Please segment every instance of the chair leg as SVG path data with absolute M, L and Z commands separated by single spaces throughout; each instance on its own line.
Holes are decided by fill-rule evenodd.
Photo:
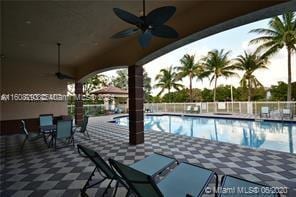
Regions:
M 56 152 L 56 140 L 58 139 L 54 138 L 53 137 L 54 143 L 54 149 Z
M 87 130 L 85 130 L 85 133 L 87 136 L 89 140 L 90 138 L 89 134 Z
M 22 152 L 25 144 L 28 138 L 29 137 L 26 137 L 23 142 L 21 146 L 21 152 Z
M 96 168 L 94 168 L 93 172 L 92 172 L 84 186 L 81 191 L 85 192 L 87 188 L 88 185 L 89 187 L 89 182 L 90 182 L 95 172 Z M 78 148 L 78 150 L 79 150 L 79 149 Z
M 46 134 L 43 135 L 43 139 L 45 143 L 46 145 L 47 143 L 47 141 Z
M 127 189 L 126 197 L 129 197 L 131 193 L 130 190 L 131 189 Z
M 72 139 L 73 147 L 75 147 L 74 136 L 72 136 L 71 139 Z
M 109 188 L 110 188 L 112 181 L 113 183 L 113 178 L 109 183 L 107 187 L 103 193 L 102 196 L 104 197 L 105 195 L 105 193 L 106 195 Z
M 52 145 L 53 147 L 53 136 L 51 136 L 51 138 L 49 142 L 47 144 L 49 149 Z M 49 137 L 48 136 L 48 138 L 49 138 Z M 46 139 L 46 141 L 47 141 L 47 140 Z
M 88 197 L 88 196 L 85 191 L 80 190 L 81 197 Z
M 113 197 L 117 196 L 116 195 L 119 183 L 119 181 L 116 181 L 116 184 L 114 190 L 115 188 L 114 194 L 113 192 Z
M 216 173 L 213 175 L 216 177 L 215 182 L 216 182 L 215 185 L 215 197 L 219 196 L 218 195 L 218 174 Z

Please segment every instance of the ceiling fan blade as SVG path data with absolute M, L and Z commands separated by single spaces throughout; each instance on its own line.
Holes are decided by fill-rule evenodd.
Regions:
M 153 10 L 147 15 L 145 19 L 147 24 L 152 25 L 161 25 L 168 21 L 173 15 L 175 13 L 176 9 L 176 7 L 172 6 L 167 6 L 163 7 L 157 8 Z
M 110 38 L 122 38 L 130 36 L 138 32 L 139 29 L 137 28 L 128 28 L 115 34 Z
M 149 46 L 149 43 L 152 37 L 152 35 L 150 31 L 149 30 L 145 30 L 147 31 L 143 32 L 143 34 L 141 34 L 139 38 L 139 42 L 141 46 L 141 47 L 146 48 Z
M 54 74 L 58 77 L 57 78 L 61 80 L 65 79 L 76 80 L 74 78 L 68 75 L 64 74 L 60 72 L 58 72 Z
M 151 31 L 152 35 L 159 37 L 168 38 L 177 38 L 179 36 L 177 32 L 172 28 L 166 25 L 162 25 L 154 27 Z
M 114 13 L 121 19 L 126 22 L 131 24 L 136 25 L 143 24 L 144 22 L 144 21 L 135 15 L 133 14 L 118 8 L 113 8 Z

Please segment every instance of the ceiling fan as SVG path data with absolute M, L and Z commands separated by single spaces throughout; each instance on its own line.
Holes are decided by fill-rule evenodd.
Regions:
M 56 77 L 61 80 L 67 79 L 74 80 L 74 78 L 68 75 L 64 74 L 60 72 L 61 67 L 60 62 L 60 51 L 61 43 L 57 43 L 58 51 L 58 72 L 55 73 Z
M 127 37 L 133 35 L 138 32 L 142 32 L 138 39 L 140 45 L 144 48 L 148 47 L 149 43 L 153 36 L 161 37 L 166 38 L 178 38 L 178 33 L 174 29 L 164 24 L 173 16 L 177 8 L 173 6 L 166 6 L 157 8 L 153 10 L 146 15 L 145 4 L 145 0 L 143 0 L 143 12 L 142 16 L 137 16 L 133 14 L 123 10 L 119 8 L 113 8 L 114 13 L 121 19 L 126 22 L 130 24 L 137 26 L 135 27 L 131 27 L 117 33 L 110 38 L 122 38 Z

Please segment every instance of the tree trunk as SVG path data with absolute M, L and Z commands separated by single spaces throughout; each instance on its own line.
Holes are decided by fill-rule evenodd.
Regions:
M 252 80 L 248 79 L 248 102 L 252 101 L 251 100 L 251 82 L 250 81 Z
M 190 72 L 189 78 L 190 82 L 189 86 L 190 92 L 190 102 L 192 102 L 192 75 Z
M 216 102 L 216 91 L 217 81 L 217 77 L 215 77 L 214 91 L 214 94 L 213 101 Z
M 291 83 L 291 50 L 288 46 L 287 51 L 288 49 L 288 86 L 287 97 L 287 101 L 291 101 L 291 92 L 292 94 L 291 90 L 292 92 Z
M 171 103 L 171 100 L 170 89 L 168 89 L 169 99 L 169 103 Z

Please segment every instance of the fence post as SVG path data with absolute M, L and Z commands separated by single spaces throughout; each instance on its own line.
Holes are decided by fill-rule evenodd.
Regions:
M 257 102 L 256 101 L 254 102 L 255 106 L 255 117 L 257 114 Z
M 241 113 L 241 102 L 239 102 L 239 113 Z
M 232 100 L 231 104 L 232 108 L 232 114 L 234 111 L 234 104 Z

